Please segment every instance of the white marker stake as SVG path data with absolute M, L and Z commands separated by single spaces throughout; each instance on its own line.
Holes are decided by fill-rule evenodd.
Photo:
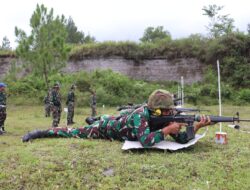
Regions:
M 220 132 L 216 132 L 215 138 L 215 142 L 219 144 L 227 144 L 228 140 L 227 142 L 227 133 L 223 132 L 222 131 L 222 124 L 220 121 Z M 219 62 L 217 59 L 217 63 L 218 77 L 218 86 L 219 102 L 219 116 L 223 115 L 222 114 L 221 98 L 221 93 L 220 78 L 220 71 Z
M 219 60 L 217 60 L 217 64 L 218 76 L 218 88 L 219 102 L 219 116 L 223 115 L 222 114 L 221 101 L 221 93 L 220 78 L 220 73 Z M 220 121 L 220 132 L 222 132 L 222 124 Z
M 181 101 L 182 105 L 180 106 L 184 107 L 184 83 L 183 76 L 181 76 L 181 95 L 182 101 L 181 99 L 182 103 Z

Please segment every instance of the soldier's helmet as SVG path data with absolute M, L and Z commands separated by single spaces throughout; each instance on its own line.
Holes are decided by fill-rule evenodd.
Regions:
M 75 83 L 74 85 L 73 83 L 71 86 L 71 89 L 75 89 L 76 87 Z
M 165 90 L 161 89 L 158 89 L 151 93 L 151 94 L 148 99 L 148 108 L 153 110 L 154 109 L 169 109 L 174 107 L 174 103 L 173 101 L 172 94 L 169 92 Z

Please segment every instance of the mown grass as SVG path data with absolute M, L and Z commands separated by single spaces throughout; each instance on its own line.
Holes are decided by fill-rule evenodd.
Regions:
M 6 129 L 8 132 L 0 137 L 0 189 L 157 189 L 244 189 L 250 189 L 250 134 L 240 132 L 223 125 L 223 131 L 227 132 L 229 141 L 228 145 L 221 145 L 215 144 L 214 140 L 215 132 L 219 130 L 218 124 L 210 128 L 206 136 L 196 144 L 190 148 L 184 150 L 173 152 L 166 152 L 158 150 L 145 150 L 121 151 L 122 143 L 117 141 L 112 142 L 103 140 L 79 139 L 38 139 L 30 143 L 22 143 L 21 138 L 26 132 L 36 129 L 47 129 L 51 124 L 52 119 L 44 117 L 43 106 L 8 106 L 8 117 L 6 123 Z M 245 118 L 250 118 L 250 107 L 243 107 L 224 106 L 223 114 L 230 116 L 236 111 L 241 110 L 241 116 Z M 80 126 L 84 123 L 84 119 L 90 112 L 90 108 L 77 108 L 75 119 L 77 123 L 74 127 Z M 106 113 L 116 114 L 115 108 L 98 108 L 99 114 Z M 212 114 L 217 114 L 217 106 L 212 106 L 205 109 L 211 110 Z M 65 126 L 66 120 L 66 116 L 63 112 L 61 126 Z

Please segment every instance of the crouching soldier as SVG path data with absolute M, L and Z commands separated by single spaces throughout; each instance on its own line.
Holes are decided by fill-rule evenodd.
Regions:
M 61 95 L 59 91 L 60 89 L 59 83 L 55 83 L 51 92 L 50 100 L 52 115 L 53 118 L 52 127 L 58 127 L 58 125 L 60 122 L 61 114 L 62 110 L 61 101 Z
M 74 116 L 74 112 L 75 100 L 75 95 L 74 91 L 76 87 L 73 83 L 73 85 L 71 87 L 67 97 L 66 105 L 68 106 L 67 122 L 67 125 L 71 125 L 75 123 L 73 120 Z
M 5 90 L 6 84 L 4 83 L 0 83 L 0 135 L 4 133 L 5 131 L 4 123 L 6 119 L 7 116 L 6 111 L 6 98 L 7 100 Z

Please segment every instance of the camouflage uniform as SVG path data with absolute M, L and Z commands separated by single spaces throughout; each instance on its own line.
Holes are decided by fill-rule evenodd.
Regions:
M 0 94 L 0 131 L 5 131 L 4 127 L 4 123 L 6 119 L 7 115 L 6 110 L 6 94 L 3 89 L 2 91 L 1 89 Z M 5 87 L 6 86 L 1 86 L 3 87 L 0 87 L 1 88 Z
M 99 139 L 118 140 L 122 141 L 126 140 L 135 141 L 140 141 L 143 147 L 150 147 L 159 142 L 165 139 L 161 129 L 154 131 L 151 130 L 149 124 L 149 118 L 150 112 L 146 106 L 133 110 L 132 112 L 128 111 L 127 114 L 123 113 L 124 115 L 118 117 L 106 115 L 101 116 L 99 121 L 95 121 L 92 125 L 88 125 L 84 127 L 74 128 L 52 128 L 46 131 L 46 135 L 42 137 L 61 137 L 88 138 Z M 177 142 L 182 143 L 186 143 L 187 141 L 185 132 L 180 132 L 179 134 L 173 137 Z
M 87 138 L 101 139 L 118 140 L 122 141 L 126 140 L 135 141 L 140 141 L 143 147 L 150 147 L 159 142 L 164 140 L 164 135 L 161 129 L 155 130 L 149 127 L 149 122 L 150 116 L 153 112 L 148 106 L 144 105 L 136 109 L 129 109 L 123 110 L 118 117 L 106 115 L 101 116 L 99 120 L 97 120 L 92 124 L 84 127 L 74 128 L 52 128 L 48 130 L 44 131 L 33 131 L 35 132 L 26 134 L 23 138 L 23 142 L 29 141 L 31 139 L 47 137 L 64 137 Z M 171 135 L 178 143 L 184 143 L 188 142 L 186 132 L 180 132 L 176 135 Z
M 75 97 L 74 90 L 75 86 L 72 86 L 68 94 L 66 104 L 68 106 L 67 121 L 67 125 L 74 124 L 73 120 L 74 114 Z
M 59 85 L 55 85 L 52 91 L 51 92 L 50 101 L 52 113 L 53 120 L 52 125 L 52 127 L 58 127 L 59 122 L 60 124 L 60 119 L 62 110 L 61 101 L 61 96 L 59 92 Z M 56 89 L 57 87 L 58 89 Z
M 44 98 L 45 114 L 45 117 L 50 117 L 51 108 L 50 101 L 50 92 L 48 92 L 46 96 Z
M 96 110 L 96 96 L 95 92 L 92 93 L 91 102 L 91 111 L 92 109 L 91 116 L 94 117 L 95 117 L 97 113 Z

